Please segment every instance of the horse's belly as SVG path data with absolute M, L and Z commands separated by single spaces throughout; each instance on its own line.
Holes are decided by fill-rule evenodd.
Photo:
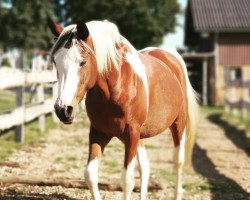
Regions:
M 180 85 L 177 80 L 177 79 L 168 77 L 167 81 L 163 81 L 155 82 L 150 89 L 149 111 L 146 119 L 141 128 L 141 138 L 151 137 L 160 133 L 171 126 L 179 114 L 182 108 L 183 100 L 184 99 L 182 89 Z
M 173 108 L 168 108 L 166 105 L 166 108 L 163 108 L 157 112 L 153 113 L 149 115 L 144 123 L 141 128 L 141 132 L 140 137 L 142 138 L 146 138 L 151 137 L 157 135 L 161 133 L 172 125 L 176 118 L 179 112 L 177 110 L 173 110 Z

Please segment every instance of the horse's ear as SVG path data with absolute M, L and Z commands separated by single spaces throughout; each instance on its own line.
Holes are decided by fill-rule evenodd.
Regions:
M 77 37 L 81 40 L 85 40 L 89 35 L 89 31 L 86 24 L 83 22 L 78 22 L 76 27 L 77 31 Z
M 54 35 L 54 36 L 59 37 L 59 36 L 61 33 L 63 29 L 64 28 L 59 25 L 54 23 L 52 19 L 49 17 L 47 17 L 47 23 L 51 31 Z

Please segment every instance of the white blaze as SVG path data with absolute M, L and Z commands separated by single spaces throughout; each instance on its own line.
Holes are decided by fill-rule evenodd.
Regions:
M 55 62 L 59 77 L 59 86 L 58 97 L 59 95 L 58 101 L 59 105 L 64 106 L 66 106 L 71 105 L 76 92 L 79 80 L 78 73 L 79 64 L 81 61 L 81 56 L 76 46 L 73 45 L 72 47 L 68 49 L 66 48 L 62 48 L 58 50 L 54 57 Z

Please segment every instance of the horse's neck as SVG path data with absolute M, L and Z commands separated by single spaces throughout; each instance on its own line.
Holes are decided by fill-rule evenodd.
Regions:
M 128 91 L 125 88 L 129 87 L 129 83 L 130 85 L 132 81 L 131 80 L 133 77 L 133 73 L 134 73 L 132 69 L 128 64 L 129 63 L 123 63 L 120 67 L 120 69 L 118 70 L 114 69 L 107 73 L 106 75 L 98 77 L 96 85 L 101 91 L 104 95 L 107 100 L 116 101 L 121 98 L 122 94 L 123 96 L 125 91 L 126 92 Z
M 117 47 L 122 59 L 119 61 L 119 65 L 120 65 L 119 69 L 115 69 L 114 67 L 111 67 L 111 69 L 107 74 L 101 75 L 97 78 L 97 85 L 107 99 L 110 100 L 115 101 L 121 97 L 127 90 L 124 88 L 131 86 L 131 79 L 133 79 L 135 73 L 130 65 L 126 59 L 127 52 L 128 53 L 130 53 L 135 50 L 129 42 L 125 39 L 124 39 L 122 43 L 119 45 Z

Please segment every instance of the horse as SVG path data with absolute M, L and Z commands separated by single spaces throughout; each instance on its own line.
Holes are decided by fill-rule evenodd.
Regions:
M 184 159 L 185 145 L 194 132 L 197 104 L 196 95 L 189 81 L 186 66 L 180 55 L 175 51 L 167 51 L 152 47 L 137 51 L 127 39 L 121 35 L 117 26 L 113 23 L 105 20 L 101 21 L 80 22 L 64 27 L 49 21 L 50 28 L 56 39 L 51 51 L 51 61 L 55 66 L 57 70 L 59 90 L 57 98 L 54 105 L 55 111 L 59 119 L 66 124 L 71 124 L 74 120 L 76 108 L 83 99 L 85 100 L 87 114 L 90 121 L 89 140 L 89 155 L 85 171 L 85 180 L 90 190 L 93 199 L 97 200 L 101 199 L 98 187 L 98 161 L 103 153 L 106 146 L 113 137 L 117 137 L 124 145 L 125 151 L 122 179 L 123 196 L 126 200 L 130 199 L 134 185 L 134 169 L 137 157 L 139 167 L 141 188 L 140 193 L 140 199 L 146 199 L 148 182 L 150 173 L 149 164 L 144 144 L 143 139 L 157 135 L 170 127 L 175 148 L 177 175 L 175 194 L 175 199 L 182 199 L 182 175 Z

